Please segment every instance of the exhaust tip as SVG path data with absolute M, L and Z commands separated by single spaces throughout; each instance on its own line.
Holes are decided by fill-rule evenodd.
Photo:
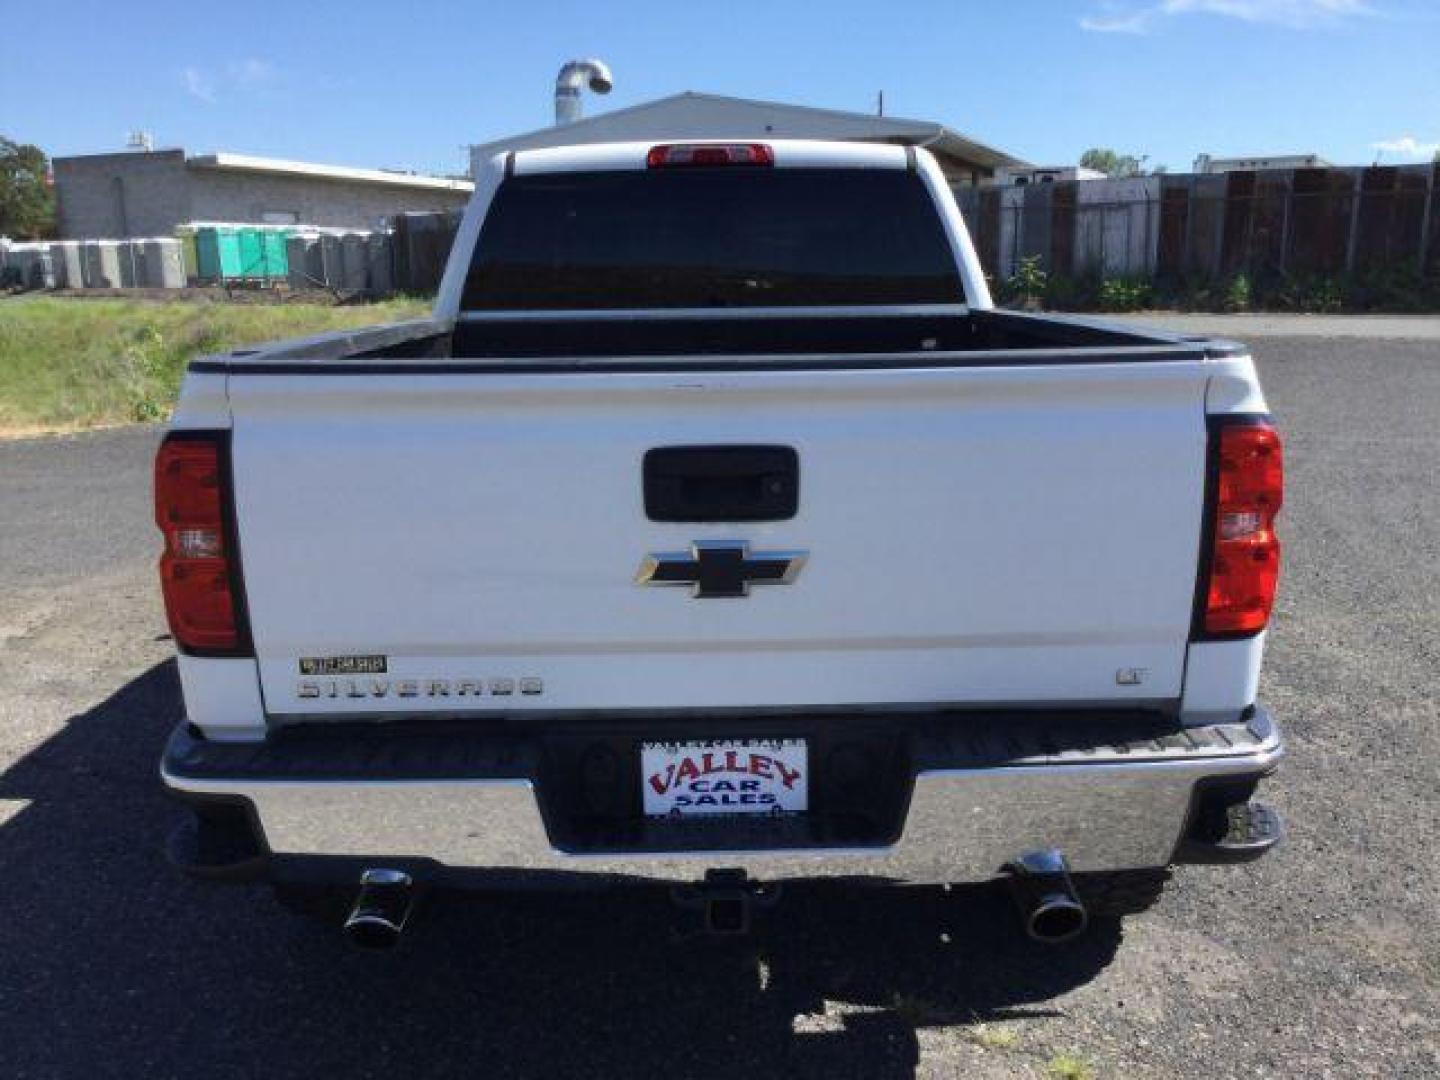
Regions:
M 1069 941 L 1081 935 L 1088 926 L 1088 916 L 1083 906 L 1078 902 L 1062 895 L 1045 898 L 1031 913 L 1026 923 L 1026 933 L 1034 940 L 1049 944 L 1057 944 Z
M 1018 906 L 1025 932 L 1033 940 L 1047 944 L 1058 944 L 1070 941 L 1081 935 L 1088 926 L 1088 915 L 1073 887 L 1065 857 L 1057 849 L 1028 852 L 1007 866 L 1009 885 Z
M 347 921 L 344 928 L 346 934 L 351 943 L 362 949 L 379 951 L 393 948 L 398 942 L 403 928 L 383 917 L 368 915 L 352 915 Z
M 353 907 L 344 924 L 344 933 L 355 946 L 369 950 L 383 950 L 392 948 L 398 943 L 413 906 L 414 894 L 412 877 L 404 872 L 391 869 L 370 869 L 362 873 L 360 887 Z

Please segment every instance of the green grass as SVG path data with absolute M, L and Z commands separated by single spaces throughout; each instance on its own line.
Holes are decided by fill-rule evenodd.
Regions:
M 0 432 L 72 428 L 166 419 L 188 362 L 195 356 L 278 339 L 422 316 L 429 312 L 426 301 L 405 300 L 341 307 L 301 304 L 241 304 L 29 297 L 0 301 Z
M 986 1023 L 980 1023 L 969 1029 L 967 1034 L 971 1041 L 985 1049 L 1001 1051 L 1008 1051 L 1017 1049 L 1020 1043 L 1019 1033 L 1012 1027 Z
M 1094 1080 L 1095 1074 L 1094 1070 L 1090 1064 L 1080 1057 L 1067 1053 L 1058 1055 L 1051 1059 L 1047 1066 L 1047 1074 L 1055 1080 Z

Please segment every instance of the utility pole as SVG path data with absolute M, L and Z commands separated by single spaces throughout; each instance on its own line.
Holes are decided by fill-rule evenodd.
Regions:
M 884 110 L 884 92 L 882 88 L 877 95 L 877 116 L 882 117 L 885 115 Z

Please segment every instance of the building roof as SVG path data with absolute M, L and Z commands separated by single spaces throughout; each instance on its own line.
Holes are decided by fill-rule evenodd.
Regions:
M 1214 173 L 1230 171 L 1249 171 L 1265 169 L 1282 169 L 1299 167 L 1310 168 L 1321 168 L 1332 167 L 1331 163 L 1316 153 L 1287 153 L 1232 156 L 1214 156 L 1203 152 L 1194 160 L 1193 171 L 1197 173 Z
M 549 127 L 471 147 L 473 161 L 508 151 L 575 143 L 586 143 L 648 138 L 710 138 L 766 136 L 887 142 L 925 147 L 940 157 L 990 170 L 1005 166 L 1021 166 L 1028 163 L 933 121 L 915 120 L 686 91 L 641 104 L 592 116 L 566 125 Z
M 467 180 L 423 174 L 318 164 L 229 153 L 217 153 L 186 158 L 186 166 L 240 172 L 288 175 L 312 178 L 387 184 L 405 188 L 470 192 L 474 185 Z

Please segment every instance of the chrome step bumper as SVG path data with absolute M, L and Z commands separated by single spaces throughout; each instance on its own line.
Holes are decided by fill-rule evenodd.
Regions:
M 406 867 L 422 877 L 576 874 L 606 878 L 695 880 L 709 867 L 739 868 L 763 880 L 840 876 L 923 882 L 983 881 L 995 877 L 1019 851 L 1061 849 L 1076 872 L 1160 867 L 1175 861 L 1206 792 L 1247 799 L 1246 784 L 1272 771 L 1283 754 L 1282 737 L 1268 712 L 1256 707 L 1243 722 L 1114 738 L 1130 730 L 1064 723 L 953 724 L 907 736 L 913 782 L 897 836 L 877 845 L 764 845 L 763 824 L 710 823 L 711 834 L 727 840 L 676 845 L 661 831 L 617 850 L 570 850 L 553 842 L 524 738 L 468 748 L 442 767 L 427 759 L 424 741 L 394 740 L 380 748 L 349 748 L 338 762 L 309 746 L 247 748 L 198 740 L 183 726 L 173 735 L 160 771 L 168 789 L 198 807 L 243 807 L 270 862 L 323 858 L 340 874 L 359 864 Z

